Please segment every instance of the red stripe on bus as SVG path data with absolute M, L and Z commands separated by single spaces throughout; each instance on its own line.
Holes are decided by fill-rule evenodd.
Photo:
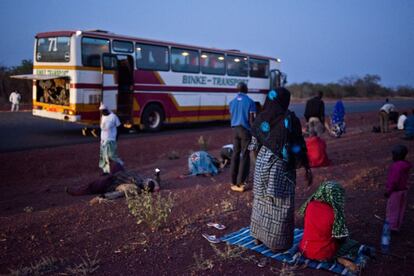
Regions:
M 135 85 L 134 88 L 135 90 L 146 91 L 161 91 L 182 92 L 219 92 L 223 93 L 224 92 L 237 93 L 238 91 L 237 89 L 233 88 L 227 88 L 205 87 L 196 87 L 190 86 L 192 87 L 184 86 L 176 86 L 158 85 L 154 86 L 150 85 Z M 267 94 L 269 90 L 258 90 L 254 91 L 249 91 L 249 93 L 256 93 Z
M 237 89 L 233 88 L 227 88 L 205 87 L 172 86 L 164 85 L 134 85 L 134 90 L 139 90 L 134 92 L 158 91 L 161 92 L 197 92 L 220 93 L 225 93 L 223 92 L 232 93 L 237 93 Z M 83 89 L 102 89 L 102 84 L 78 83 L 73 83 L 69 86 L 72 88 Z M 261 90 L 253 91 L 249 91 L 249 93 L 254 93 L 267 94 L 269 90 L 265 90 Z M 103 90 L 118 90 L 118 86 L 105 86 Z
M 75 31 L 56 31 L 54 32 L 44 32 L 36 34 L 36 38 L 56 37 L 59 36 L 69 36 L 69 37 L 76 33 Z
M 161 84 L 161 82 L 159 78 L 156 75 L 154 71 L 135 70 L 134 73 L 134 78 L 135 82 L 141 83 L 152 84 Z
M 91 88 L 92 89 L 102 89 L 102 85 L 100 84 L 81 83 L 71 83 L 70 86 L 70 88 L 85 89 Z M 104 90 L 118 90 L 118 86 L 104 86 Z

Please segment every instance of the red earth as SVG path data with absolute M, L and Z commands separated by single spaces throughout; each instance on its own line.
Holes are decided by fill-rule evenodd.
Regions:
M 75 145 L 0 154 L 0 257 L 0 274 L 10 273 L 10 269 L 23 271 L 47 258 L 57 260 L 45 275 L 58 275 L 81 274 L 67 269 L 81 263 L 87 254 L 97 261 L 95 275 L 243 275 L 248 274 L 267 275 L 285 273 L 292 275 L 321 275 L 330 273 L 301 267 L 282 267 L 281 263 L 272 261 L 263 268 L 256 266 L 261 256 L 249 251 L 240 254 L 220 244 L 216 247 L 227 254 L 219 255 L 200 234 L 207 233 L 220 236 L 249 225 L 252 200 L 252 190 L 241 193 L 231 192 L 229 182 L 230 176 L 228 168 L 217 176 L 179 178 L 187 169 L 187 158 L 190 152 L 198 149 L 197 139 L 202 135 L 209 143 L 208 148 L 210 153 L 218 157 L 221 146 L 232 142 L 231 128 L 219 127 L 213 130 L 198 129 L 162 135 L 145 135 L 121 140 L 118 145 L 120 155 L 125 162 L 127 169 L 133 169 L 148 175 L 157 167 L 161 169 L 162 185 L 162 196 L 171 193 L 174 197 L 174 205 L 167 225 L 153 233 L 143 224 L 138 225 L 128 209 L 124 198 L 90 206 L 89 201 L 93 196 L 71 197 L 64 192 L 65 187 L 89 182 L 97 178 L 101 172 L 98 168 L 99 143 Z M 296 193 L 297 209 L 316 188 L 320 182 L 327 179 L 336 180 L 342 183 L 347 192 L 346 219 L 352 237 L 363 243 L 376 247 L 378 252 L 386 202 L 383 195 L 387 169 L 391 162 L 391 147 L 396 144 L 405 144 L 409 149 L 408 160 L 414 163 L 414 142 L 400 139 L 403 133 L 396 130 L 383 134 L 371 132 L 372 126 L 377 124 L 377 114 L 373 112 L 347 115 L 348 132 L 338 139 L 325 136 L 332 165 L 328 167 L 313 169 L 314 183 L 310 189 L 306 188 L 303 169 L 298 170 Z M 377 254 L 376 259 L 370 261 L 362 273 L 368 275 L 412 275 L 414 263 L 414 195 L 410 190 L 404 225 L 400 234 L 392 237 L 391 255 Z M 211 221 L 225 224 L 227 229 L 220 231 L 206 227 L 206 223 Z M 303 217 L 296 215 L 297 228 L 303 226 Z M 173 160 L 168 158 L 174 151 L 180 158 Z M 409 181 L 413 185 L 414 177 L 413 171 Z

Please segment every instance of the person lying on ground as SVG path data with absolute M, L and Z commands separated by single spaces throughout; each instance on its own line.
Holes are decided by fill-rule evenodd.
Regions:
M 393 162 L 389 168 L 387 180 L 385 197 L 388 198 L 386 210 L 386 220 L 389 224 L 392 232 L 399 232 L 402 223 L 407 202 L 408 190 L 408 181 L 410 170 L 412 166 L 410 162 L 405 160 L 408 150 L 406 146 L 402 145 L 397 145 L 392 150 L 392 156 Z
M 101 197 L 112 199 L 122 197 L 127 193 L 135 193 L 139 194 L 143 191 L 148 191 L 150 192 L 159 191 L 160 187 L 160 169 L 155 169 L 155 178 L 146 178 L 134 171 L 126 171 L 120 163 L 110 161 L 110 174 L 100 176 L 99 178 L 89 183 L 66 188 L 67 193 L 73 196 L 78 196 L 92 194 L 101 194 Z
M 356 256 L 359 249 L 359 243 L 349 238 L 349 233 L 345 221 L 344 207 L 345 199 L 345 191 L 339 183 L 334 181 L 326 181 L 321 183 L 315 193 L 311 195 L 309 199 L 303 204 L 299 211 L 300 214 L 304 215 L 304 230 L 303 237 L 299 245 L 299 249 L 306 258 L 321 261 L 327 261 L 335 259 L 342 264 L 351 270 L 355 271 L 359 268 L 348 259 Z
M 312 168 L 317 167 L 321 167 L 330 165 L 330 162 L 328 158 L 326 147 L 326 143 L 322 138 L 318 137 L 316 132 L 312 131 L 309 137 L 305 139 L 307 151 L 307 154 L 309 162 L 309 166 Z
M 203 175 L 207 176 L 214 175 L 218 174 L 219 170 L 218 169 L 220 165 L 220 162 L 214 157 L 205 151 L 196 151 L 191 154 L 188 159 L 188 167 L 189 171 L 187 175 L 185 176 Z

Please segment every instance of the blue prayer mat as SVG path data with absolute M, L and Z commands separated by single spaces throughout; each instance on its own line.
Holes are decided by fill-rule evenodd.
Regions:
M 274 253 L 263 244 L 257 245 L 255 243 L 255 239 L 250 236 L 250 231 L 249 227 L 240 229 L 240 230 L 226 235 L 220 240 L 232 245 L 236 245 L 253 250 L 267 257 L 292 265 L 296 264 L 301 266 L 303 264 L 310 268 L 327 270 L 342 275 L 353 275 L 353 273 L 340 264 L 335 261 L 328 262 L 326 261 L 319 261 L 311 260 L 299 254 L 299 242 L 301 241 L 303 234 L 303 229 L 294 228 L 294 243 L 291 249 L 281 253 Z M 358 251 L 357 257 L 352 261 L 361 268 L 363 268 L 374 249 L 365 245 L 361 245 Z

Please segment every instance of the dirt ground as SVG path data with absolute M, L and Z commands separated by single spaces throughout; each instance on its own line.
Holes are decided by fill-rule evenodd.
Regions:
M 202 135 L 209 143 L 209 152 L 217 157 L 222 145 L 231 143 L 231 129 L 223 128 L 218 131 L 198 129 L 189 132 L 140 137 L 139 133 L 134 139 L 124 139 L 119 142 L 119 153 L 128 168 L 150 175 L 155 167 L 161 168 L 162 186 L 162 196 L 171 193 L 175 200 L 167 226 L 153 233 L 143 224 L 138 225 L 128 210 L 125 199 L 90 206 L 89 201 L 93 196 L 72 197 L 65 193 L 64 187 L 93 181 L 101 173 L 98 167 L 99 143 L 78 145 L 0 154 L 0 274 L 10 273 L 10 269 L 24 271 L 50 261 L 43 269 L 51 275 L 83 274 L 87 268 L 96 268 L 95 275 L 250 275 L 268 275 L 284 273 L 291 275 L 324 275 L 330 273 L 301 267 L 290 268 L 273 261 L 261 269 L 255 262 L 262 257 L 252 252 L 237 253 L 220 244 L 216 247 L 224 254 L 219 255 L 200 234 L 207 233 L 221 236 L 249 225 L 252 199 L 252 190 L 239 194 L 229 190 L 229 168 L 215 177 L 194 177 L 179 179 L 180 175 L 186 172 L 188 154 L 193 150 L 198 150 L 197 140 Z M 408 160 L 414 163 L 414 143 L 400 139 L 402 132 L 395 130 L 386 134 L 371 133 L 372 126 L 377 123 L 377 113 L 350 114 L 347 119 L 348 131 L 340 140 L 325 136 L 332 165 L 328 167 L 313 169 L 314 185 L 306 190 L 303 169 L 298 171 L 296 194 L 297 208 L 316 188 L 320 182 L 326 179 L 333 179 L 343 183 L 347 193 L 346 210 L 347 223 L 353 238 L 379 249 L 381 232 L 385 209 L 384 187 L 387 169 L 391 161 L 390 148 L 397 143 L 405 144 L 409 149 Z M 363 275 L 412 275 L 414 262 L 414 192 L 410 191 L 405 220 L 401 233 L 392 237 L 391 256 L 378 254 L 363 271 Z M 205 224 L 211 221 L 223 223 L 228 227 L 222 231 L 209 228 Z M 171 160 L 167 158 L 174 150 L 180 159 Z M 303 218 L 296 215 L 297 228 L 303 225 Z M 411 186 L 414 181 L 413 171 L 410 178 Z M 70 272 L 67 268 L 79 268 Z

